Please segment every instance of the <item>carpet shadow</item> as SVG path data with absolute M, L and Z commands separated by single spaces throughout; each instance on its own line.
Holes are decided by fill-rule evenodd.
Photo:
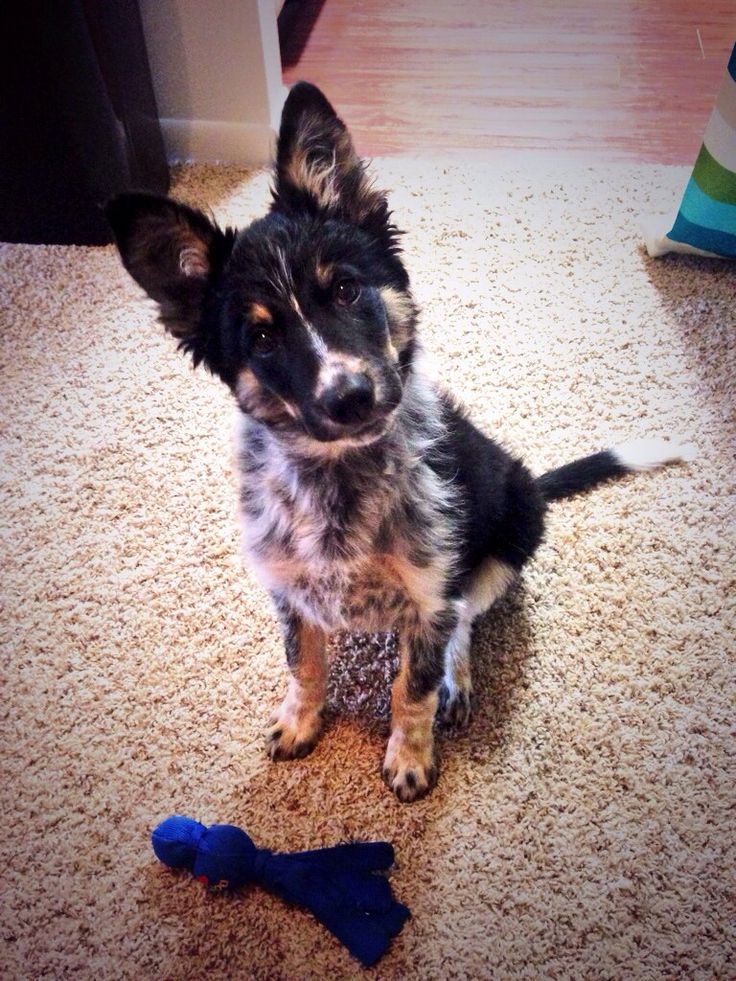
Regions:
M 736 325 L 736 264 L 727 260 L 673 254 L 654 259 L 642 252 L 645 273 L 659 294 L 662 304 L 682 340 L 693 370 L 700 382 L 704 395 L 719 417 L 723 415 L 724 398 L 732 408 L 736 400 L 736 345 L 732 342 Z
M 452 755 L 452 745 L 478 746 L 478 752 L 487 754 L 489 744 L 486 735 L 491 732 L 494 746 L 502 744 L 506 727 L 514 712 L 520 692 L 526 687 L 525 668 L 531 647 L 531 632 L 523 582 L 519 582 L 474 624 L 472 642 L 472 672 L 474 688 L 474 710 L 470 726 L 463 733 L 445 732 L 438 726 L 439 748 L 443 753 Z M 395 635 L 355 634 L 338 639 L 333 652 L 327 709 L 328 724 L 339 719 L 348 720 L 374 735 L 387 735 L 390 715 L 390 688 L 398 667 L 399 656 Z M 485 734 L 479 743 L 479 734 Z
M 507 727 L 513 718 L 522 693 L 528 687 L 527 666 L 532 648 L 532 630 L 529 618 L 524 582 L 520 580 L 512 586 L 506 595 L 476 621 L 472 638 L 473 654 L 474 714 L 467 735 L 472 751 L 485 755 L 504 744 Z
M 390 688 L 398 669 L 399 659 L 398 644 L 395 634 L 388 632 L 379 634 L 363 633 L 339 634 L 331 644 L 330 659 L 331 663 L 326 712 L 326 719 L 328 723 L 341 719 L 363 726 L 373 734 L 385 734 L 388 730 L 390 714 Z

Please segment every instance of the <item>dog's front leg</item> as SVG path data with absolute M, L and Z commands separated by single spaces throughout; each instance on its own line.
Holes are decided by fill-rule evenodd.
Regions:
M 448 613 L 433 624 L 402 632 L 399 637 L 400 651 L 400 667 L 392 689 L 391 704 L 391 731 L 382 772 L 387 783 L 402 802 L 410 802 L 423 796 L 431 790 L 437 779 L 437 766 L 434 754 L 433 723 L 438 703 L 438 690 L 443 676 L 445 648 L 454 624 L 454 617 Z
M 270 721 L 267 733 L 267 749 L 273 760 L 282 760 L 300 758 L 310 753 L 316 744 L 322 726 L 322 711 L 325 701 L 328 671 L 326 652 L 327 637 L 324 631 L 282 604 L 277 602 L 277 607 L 285 643 L 286 657 L 290 672 L 289 686 L 286 697 Z

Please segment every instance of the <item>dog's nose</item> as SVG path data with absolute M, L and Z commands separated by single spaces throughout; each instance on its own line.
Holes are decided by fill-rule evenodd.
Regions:
M 373 382 L 367 374 L 362 373 L 343 374 L 324 392 L 320 401 L 323 410 L 330 420 L 342 425 L 363 422 L 369 418 L 375 403 L 375 395 Z

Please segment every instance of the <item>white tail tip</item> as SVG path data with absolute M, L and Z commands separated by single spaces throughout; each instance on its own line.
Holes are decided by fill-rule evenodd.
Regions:
M 697 450 L 694 445 L 657 437 L 644 439 L 634 440 L 614 446 L 610 451 L 619 464 L 631 471 L 643 471 L 655 469 L 670 463 L 681 462 L 690 462 L 696 458 Z

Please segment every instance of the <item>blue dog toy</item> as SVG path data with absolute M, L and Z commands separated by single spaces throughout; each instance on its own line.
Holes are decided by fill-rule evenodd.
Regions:
M 170 867 L 188 869 L 202 882 L 221 889 L 235 889 L 249 882 L 256 882 L 289 902 L 305 906 L 367 967 L 373 965 L 383 954 L 410 914 L 408 908 L 394 900 L 388 880 L 375 872 L 388 869 L 394 863 L 394 849 L 388 842 L 354 842 L 316 850 L 280 854 L 256 847 L 244 831 L 232 825 L 205 826 L 191 818 L 172 816 L 163 821 L 152 833 L 152 845 L 157 858 Z

